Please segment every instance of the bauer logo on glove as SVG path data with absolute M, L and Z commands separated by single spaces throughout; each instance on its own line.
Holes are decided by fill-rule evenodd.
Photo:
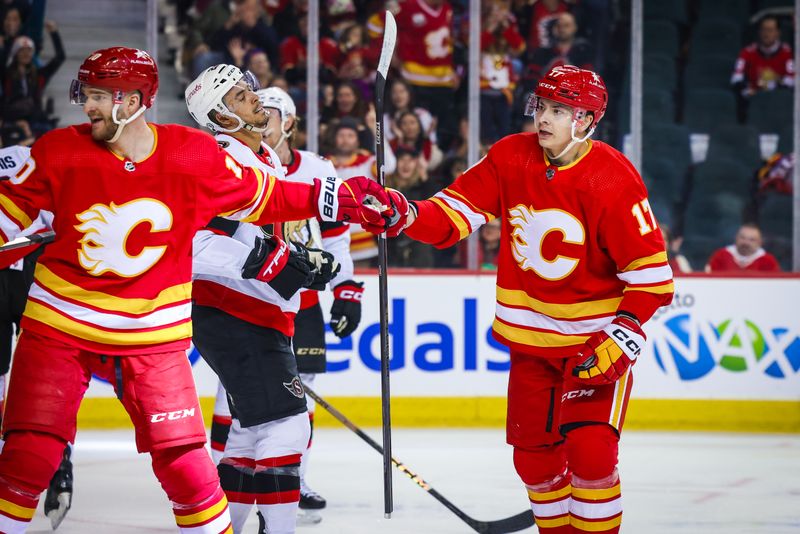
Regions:
M 646 337 L 635 318 L 622 313 L 605 328 L 591 336 L 577 356 L 568 361 L 567 370 L 572 376 L 584 382 L 597 385 L 613 383 L 623 376 L 629 367 L 634 364 L 644 345 Z

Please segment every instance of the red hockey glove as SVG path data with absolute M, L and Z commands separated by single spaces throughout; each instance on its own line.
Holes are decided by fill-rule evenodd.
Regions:
M 318 218 L 323 221 L 341 221 L 353 224 L 360 224 L 366 229 L 370 227 L 378 227 L 383 228 L 384 224 L 383 212 L 389 210 L 390 202 L 388 194 L 376 181 L 363 176 L 359 176 L 342 181 L 335 177 L 313 180 L 318 204 Z
M 566 371 L 570 376 L 589 384 L 596 385 L 610 384 L 618 380 L 630 366 L 634 364 L 644 345 L 646 337 L 636 320 L 626 315 L 618 315 L 611 323 L 602 330 L 592 335 L 578 354 L 567 362 Z
M 409 203 L 405 196 L 400 192 L 391 188 L 387 188 L 388 196 L 389 194 L 392 210 L 392 215 L 387 220 L 387 225 L 386 232 L 388 237 L 397 237 L 405 229 L 410 210 Z
M 330 325 L 335 335 L 340 338 L 344 338 L 349 336 L 354 332 L 361 320 L 361 303 L 364 289 L 363 288 L 364 284 L 348 280 L 337 285 L 334 289 L 334 301 L 331 308 L 331 316 Z

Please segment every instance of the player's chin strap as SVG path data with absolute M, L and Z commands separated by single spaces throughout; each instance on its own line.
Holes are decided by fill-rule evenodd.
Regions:
M 237 127 L 230 129 L 226 129 L 219 125 L 216 125 L 215 130 L 223 133 L 234 133 L 242 129 L 258 133 L 263 133 L 268 128 L 264 127 L 260 128 L 249 123 L 245 123 L 238 115 L 228 111 L 217 111 L 221 114 L 234 119 L 237 121 Z
M 562 157 L 573 147 L 578 143 L 583 142 L 587 140 L 591 137 L 595 130 L 594 126 L 591 127 L 583 138 L 576 137 L 576 133 L 577 119 L 573 119 L 571 126 L 571 140 L 561 152 L 557 155 L 550 159 L 554 160 L 558 160 Z
M 147 107 L 143 105 L 130 117 L 125 119 L 118 119 L 117 114 L 119 108 L 121 104 L 116 103 L 112 109 L 112 119 L 114 123 L 118 125 L 118 127 L 113 137 L 107 141 L 109 144 L 114 143 L 119 139 L 125 126 L 137 118 L 144 113 Z
M 275 150 L 277 150 L 280 145 L 286 140 L 290 137 L 291 134 L 283 129 L 283 126 L 285 121 L 281 121 L 281 136 L 279 140 L 273 148 Z

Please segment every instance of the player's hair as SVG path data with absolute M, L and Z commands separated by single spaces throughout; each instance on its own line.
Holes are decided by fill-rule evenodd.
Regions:
M 739 229 L 746 228 L 754 229 L 758 231 L 760 235 L 761 233 L 762 235 L 762 230 L 758 224 L 752 221 L 748 221 L 741 224 Z
M 759 30 L 760 29 L 763 23 L 769 20 L 773 20 L 780 31 L 780 22 L 778 17 L 774 15 L 770 14 L 766 14 L 758 19 L 758 21 L 756 26 Z

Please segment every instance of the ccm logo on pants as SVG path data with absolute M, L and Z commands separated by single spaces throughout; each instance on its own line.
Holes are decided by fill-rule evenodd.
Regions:
M 150 422 L 155 423 L 162 422 L 166 420 L 176 420 L 189 417 L 193 417 L 195 414 L 195 408 L 187 409 L 174 411 L 155 414 L 151 415 Z

